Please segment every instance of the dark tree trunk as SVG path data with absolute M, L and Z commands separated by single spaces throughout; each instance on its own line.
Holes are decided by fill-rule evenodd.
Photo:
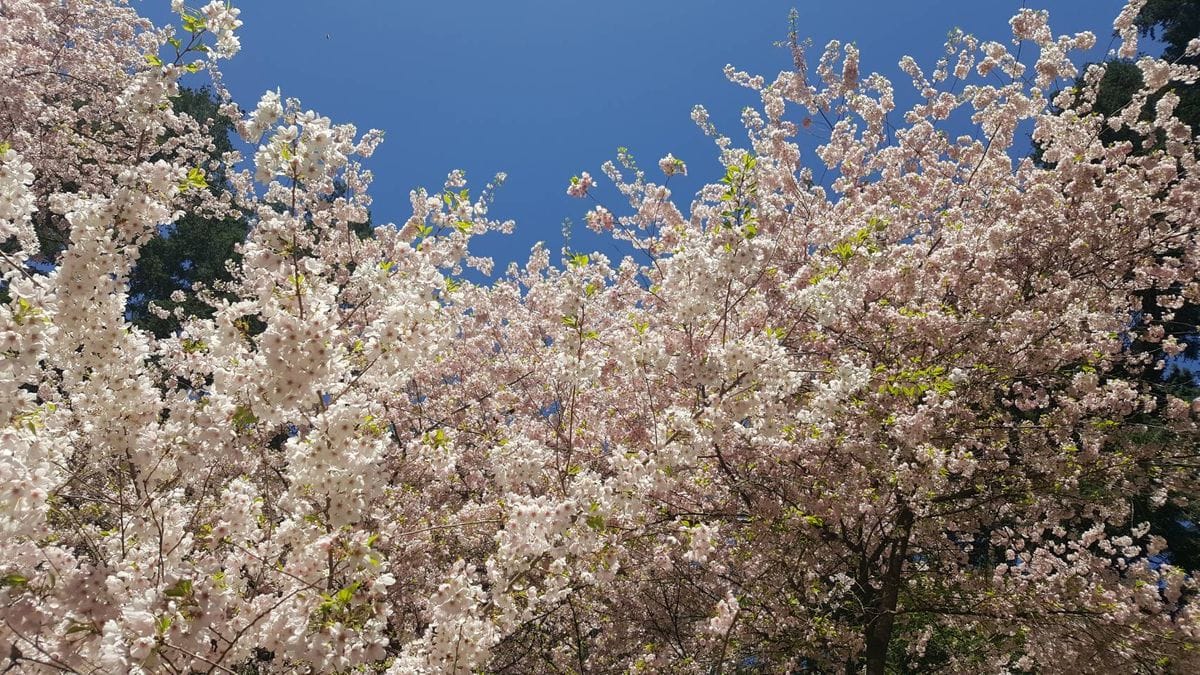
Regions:
M 888 649 L 891 639 L 900 589 L 903 582 L 903 569 L 907 556 L 907 552 L 913 520 L 913 512 L 905 505 L 901 505 L 895 530 L 892 538 L 882 585 L 875 599 L 864 633 L 866 650 L 865 649 L 866 675 L 885 675 Z

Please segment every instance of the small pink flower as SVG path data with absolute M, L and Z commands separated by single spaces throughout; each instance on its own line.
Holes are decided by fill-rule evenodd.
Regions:
M 666 176 L 671 176 L 677 174 L 687 176 L 687 169 L 686 164 L 681 160 L 676 158 L 669 153 L 659 161 L 659 167 Z
M 567 191 L 568 196 L 580 198 L 584 197 L 587 193 L 595 184 L 590 174 L 586 172 L 582 172 L 580 176 L 573 177 Z
M 596 232 L 612 231 L 614 223 L 613 214 L 603 207 L 599 206 L 593 210 L 588 212 L 585 217 L 586 222 L 589 228 Z

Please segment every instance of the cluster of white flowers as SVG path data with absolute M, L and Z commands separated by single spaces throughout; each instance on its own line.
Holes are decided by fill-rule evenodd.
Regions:
M 659 160 L 659 169 L 667 176 L 680 175 L 687 176 L 687 165 L 681 160 L 676 158 L 669 153 Z
M 280 175 L 308 183 L 328 180 L 328 176 L 343 167 L 354 148 L 350 141 L 354 134 L 353 126 L 346 125 L 333 128 L 328 118 L 308 111 L 287 116 L 289 124 L 277 127 L 267 144 L 259 146 L 255 154 L 256 179 L 265 183 Z M 246 130 L 247 135 L 256 136 L 260 126 L 267 120 L 277 116 L 278 101 L 269 99 L 269 93 L 260 104 Z
M 216 36 L 216 47 L 213 51 L 214 57 L 229 58 L 235 55 L 240 49 L 240 42 L 235 31 L 244 24 L 238 18 L 240 11 L 229 3 L 221 0 L 214 0 L 202 8 L 200 12 L 205 18 L 204 27 Z
M 527 497 L 513 494 L 509 496 L 509 518 L 504 529 L 498 532 L 496 536 L 501 559 L 508 568 L 514 571 L 527 565 L 533 560 L 562 543 L 560 538 L 574 522 L 576 507 L 568 501 L 554 503 L 549 497 Z
M 21 251 L 32 251 L 36 246 L 36 236 L 31 225 L 31 217 L 36 209 L 34 197 L 29 188 L 33 181 L 33 168 L 31 164 L 23 160 L 19 153 L 0 144 L 0 243 L 14 237 Z M 0 259 L 0 269 L 10 272 L 11 263 L 6 259 Z
M 239 132 L 243 139 L 251 143 L 257 143 L 264 133 L 274 125 L 282 118 L 284 111 L 280 93 L 276 91 L 268 91 L 263 94 L 258 103 L 247 119 L 239 123 Z
M 579 176 L 573 177 L 567 189 L 567 195 L 574 197 L 581 198 L 587 195 L 589 190 L 595 185 L 594 180 L 589 173 L 585 171 Z
M 612 213 L 602 206 L 598 206 L 585 214 L 585 221 L 590 230 L 598 233 L 611 231 L 614 226 L 614 218 Z
M 408 646 L 405 652 L 389 670 L 388 674 L 417 673 L 473 673 L 485 664 L 490 654 L 490 649 L 500 638 L 494 625 L 478 613 L 486 595 L 477 582 L 475 569 L 459 560 L 449 576 L 429 599 L 432 623 L 425 640 Z
M 1114 30 L 1121 39 L 1122 43 L 1117 54 L 1122 58 L 1132 58 L 1137 55 L 1138 33 L 1138 28 L 1135 21 L 1142 8 L 1148 0 L 1131 0 L 1125 4 L 1118 16 L 1114 21 L 1113 26 Z
M 686 529 L 686 533 L 689 538 L 688 547 L 683 556 L 684 560 L 701 564 L 705 564 L 715 548 L 715 539 L 720 530 L 715 526 L 707 523 L 702 523 Z
M 715 635 L 724 636 L 732 629 L 740 609 L 740 604 L 733 592 L 729 591 L 724 598 L 717 603 L 715 615 L 707 623 L 707 631 Z
M 1170 81 L 1172 73 L 1171 64 L 1161 60 L 1148 57 L 1144 57 L 1135 62 L 1142 75 L 1145 88 L 1150 91 L 1156 91 L 1167 85 Z

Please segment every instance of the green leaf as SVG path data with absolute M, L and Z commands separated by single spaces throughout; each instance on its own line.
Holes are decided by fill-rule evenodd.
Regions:
M 464 220 L 460 220 L 456 222 L 455 227 L 458 231 L 465 234 L 470 232 L 473 227 L 473 223 Z
M 435 448 L 443 448 L 447 443 L 448 439 L 444 429 L 439 428 L 427 434 L 427 442 Z
M 17 309 L 13 316 L 14 321 L 19 325 L 23 325 L 30 320 L 39 318 L 43 316 L 41 309 L 30 303 L 24 298 L 17 298 Z
M 193 353 L 202 352 L 207 349 L 207 345 L 203 340 L 199 340 L 187 338 L 182 339 L 182 347 L 185 353 Z
M 853 244 L 849 242 L 842 242 L 832 248 L 831 251 L 835 256 L 845 262 L 854 257 L 855 252 Z
M 237 407 L 232 417 L 232 421 L 239 432 L 244 430 L 256 423 L 258 419 L 252 412 L 248 405 L 242 405 Z
M 173 598 L 184 598 L 188 597 L 192 594 L 193 586 L 191 579 L 180 579 L 171 587 L 164 591 L 164 595 Z
M 163 63 L 160 57 L 155 54 L 149 53 L 144 55 L 145 60 L 152 66 L 161 67 Z
M 72 620 L 72 626 L 65 631 L 67 635 L 84 632 L 96 632 L 94 627 L 92 624 L 80 622 Z
M 336 603 L 344 606 L 350 604 L 356 591 L 357 591 L 359 584 L 358 582 L 354 582 L 338 591 L 333 598 Z
M 28 578 L 22 575 L 14 573 L 11 573 L 0 577 L 0 587 L 19 586 L 25 586 L 28 582 Z
M 185 13 L 182 15 L 183 27 L 184 30 L 190 33 L 197 33 L 203 31 L 205 28 L 205 22 L 201 17 Z
M 184 182 L 180 183 L 179 188 L 182 193 L 190 189 L 204 189 L 208 187 L 204 171 L 198 167 L 194 167 L 189 170 L 186 178 Z

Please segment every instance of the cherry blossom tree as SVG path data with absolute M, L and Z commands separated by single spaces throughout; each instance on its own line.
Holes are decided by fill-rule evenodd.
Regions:
M 1012 46 L 955 34 L 932 72 L 903 60 L 921 102 L 898 114 L 890 81 L 860 72 L 857 48 L 830 42 L 813 68 L 794 34 L 792 67 L 770 80 L 729 68 L 729 79 L 760 94 L 763 106 L 743 113 L 748 142 L 739 148 L 697 108 L 692 118 L 713 139 L 726 172 L 681 209 L 667 184 L 688 167 L 672 155 L 647 174 L 625 152 L 603 168 L 621 203 L 601 203 L 599 183 L 584 172 L 567 191 L 594 202 L 585 221 L 635 252 L 622 260 L 573 252 L 558 266 L 543 246 L 484 286 L 461 280 L 467 266 L 492 274 L 492 261 L 469 253 L 472 237 L 513 227 L 488 215 L 496 180 L 474 193 L 458 171 L 437 191 L 413 191 L 411 218 L 361 239 L 371 174 L 361 165 L 381 140 L 269 91 L 250 112 L 222 106 L 255 156 L 224 155 L 230 203 L 205 190 L 203 129 L 169 105 L 183 72 L 208 70 L 223 96 L 216 62 L 237 52 L 237 10 L 219 2 L 180 11 L 182 31 L 154 28 L 120 3 L 7 0 L 0 4 L 0 71 L 10 95 L 0 159 L 0 233 L 8 303 L 0 308 L 0 652 L 17 672 L 688 672 L 927 669 L 955 671 L 1184 672 L 1197 667 L 1196 580 L 1162 559 L 1163 542 L 1130 516 L 1132 497 L 1195 494 L 1197 415 L 1190 400 L 1152 395 L 1140 375 L 1184 348 L 1137 306 L 1151 292 L 1159 308 L 1200 300 L 1195 134 L 1173 114 L 1178 97 L 1161 93 L 1152 119 L 1139 118 L 1146 97 L 1198 77 L 1196 67 L 1140 58 L 1146 88 L 1112 117 L 1090 110 L 1104 66 L 1088 67 L 1079 90 L 1046 100 L 1057 80 L 1077 77 L 1070 52 L 1092 46 L 1093 35 L 1055 36 L 1043 11 L 1023 10 L 1011 21 L 1014 41 L 1037 55 L 1023 63 Z M 183 329 L 160 340 L 126 321 L 127 280 L 143 243 L 183 213 L 237 207 L 253 221 L 227 288 L 193 290 L 212 314 L 176 317 Z M 68 245 L 51 268 L 35 268 L 37 217 L 62 223 Z M 829 123 L 816 158 L 835 178 L 818 186 L 795 138 L 812 117 Z M 1105 127 L 1166 141 L 1151 154 L 1099 139 Z M 1115 20 L 1125 58 L 1136 55 L 1135 1 Z M 1046 165 L 1009 154 L 1023 124 L 1032 128 Z M 947 135 L 950 118 L 970 120 L 975 134 Z M 1128 350 L 1132 330 L 1161 350 Z

